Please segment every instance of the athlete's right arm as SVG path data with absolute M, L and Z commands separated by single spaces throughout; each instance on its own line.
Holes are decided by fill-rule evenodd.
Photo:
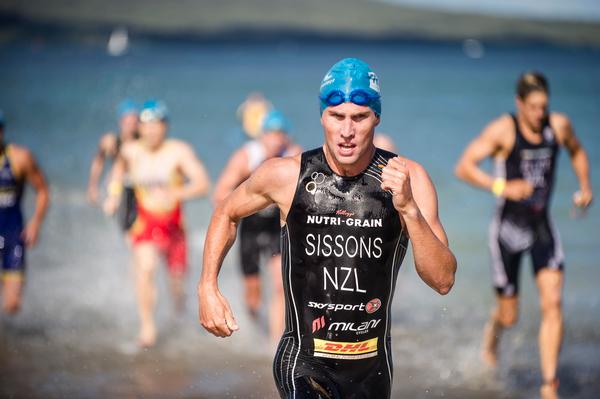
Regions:
M 281 216 L 285 219 L 293 198 L 300 167 L 299 156 L 291 158 L 276 158 L 266 161 L 244 182 L 233 191 L 215 210 L 212 216 L 205 240 L 202 271 L 198 285 L 199 315 L 200 322 L 205 329 L 216 336 L 223 337 L 229 336 L 239 328 L 235 320 L 230 306 L 227 300 L 221 293 L 218 287 L 218 275 L 223 261 L 228 251 L 234 243 L 238 224 L 241 218 L 248 216 L 275 203 L 281 211 Z
M 213 205 L 216 207 L 242 182 L 251 174 L 248 165 L 248 158 L 247 151 L 243 148 L 238 150 L 232 155 L 217 181 L 212 197 Z
M 106 133 L 101 139 L 98 146 L 98 149 L 91 163 L 88 183 L 87 194 L 88 201 L 95 204 L 98 200 L 98 188 L 101 175 L 103 171 L 106 158 L 108 157 L 110 153 L 114 152 L 114 146 L 116 146 L 116 139 L 113 133 Z
M 508 181 L 499 181 L 479 167 L 480 162 L 487 158 L 496 156 L 507 157 L 511 147 L 510 140 L 507 133 L 511 131 L 513 122 L 511 116 L 503 116 L 491 122 L 484 129 L 466 148 L 455 167 L 455 175 L 459 178 L 474 186 L 516 201 L 527 198 L 533 193 L 533 187 L 526 181 L 522 179 L 516 179 Z
M 130 144 L 125 144 L 122 149 L 120 154 L 116 158 L 111 169 L 107 189 L 107 197 L 103 205 L 104 214 L 113 215 L 116 211 L 119 205 L 123 188 L 124 179 L 127 168 L 127 154 Z

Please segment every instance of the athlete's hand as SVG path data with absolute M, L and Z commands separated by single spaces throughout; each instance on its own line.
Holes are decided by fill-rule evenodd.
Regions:
M 35 221 L 32 220 L 27 224 L 22 232 L 22 237 L 27 247 L 33 247 L 37 243 L 40 225 Z
M 533 194 L 534 188 L 532 184 L 526 180 L 522 179 L 512 179 L 507 181 L 506 180 L 506 185 L 502 193 L 502 196 L 510 200 L 515 201 L 519 201 L 524 200 L 528 198 Z
M 392 193 L 393 202 L 394 206 L 401 214 L 405 214 L 418 209 L 418 208 L 414 200 L 410 183 L 410 174 L 405 160 L 399 157 L 396 157 L 389 160 L 387 165 L 382 169 L 382 179 L 381 188 Z
M 198 289 L 199 307 L 199 317 L 201 325 L 208 331 L 214 335 L 220 337 L 227 337 L 239 329 L 232 312 L 229 304 L 225 297 L 215 288 L 208 288 L 200 285 Z
M 573 194 L 573 203 L 576 207 L 584 209 L 590 206 L 592 202 L 593 198 L 592 190 L 588 189 L 581 189 Z
M 90 185 L 88 188 L 86 195 L 89 203 L 94 205 L 98 203 L 99 193 L 98 189 L 96 186 Z
M 116 212 L 118 208 L 120 200 L 120 198 L 116 196 L 109 195 L 106 199 L 103 204 L 103 210 L 105 214 L 109 216 L 113 216 Z

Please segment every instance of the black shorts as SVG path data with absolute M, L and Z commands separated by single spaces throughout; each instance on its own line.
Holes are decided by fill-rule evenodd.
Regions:
M 297 344 L 298 340 L 290 333 L 285 333 L 278 346 L 273 365 L 273 373 L 280 398 L 285 399 L 389 399 L 391 395 L 392 371 L 388 359 L 381 354 L 377 356 L 359 360 L 347 360 L 327 359 L 313 356 L 309 350 L 299 348 Z M 386 343 L 387 353 L 391 353 L 391 340 L 387 338 Z
M 270 207 L 263 211 L 245 218 L 241 221 L 240 228 L 240 261 L 242 272 L 245 276 L 258 274 L 259 272 L 261 258 L 270 258 L 281 253 L 280 246 L 280 221 L 278 209 L 275 207 Z
M 492 261 L 492 271 L 494 286 L 498 294 L 504 296 L 513 296 L 518 294 L 519 286 L 519 268 L 522 255 L 528 251 L 530 255 L 535 276 L 543 267 L 558 270 L 563 270 L 564 264 L 564 256 L 558 232 L 547 213 L 518 218 L 499 214 L 490 225 L 489 245 Z
M 125 186 L 123 192 L 122 197 L 119 208 L 117 212 L 117 217 L 119 225 L 124 232 L 128 231 L 135 221 L 137 216 L 137 212 L 135 194 L 133 187 L 129 186 Z

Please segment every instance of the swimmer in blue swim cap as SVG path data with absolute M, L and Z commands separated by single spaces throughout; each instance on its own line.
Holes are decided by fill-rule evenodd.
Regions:
M 96 152 L 90 166 L 87 194 L 88 201 L 93 204 L 98 204 L 99 198 L 99 189 L 100 181 L 107 163 L 112 163 L 117 158 L 121 148 L 124 143 L 138 139 L 138 115 L 139 109 L 136 103 L 131 99 L 128 98 L 121 101 L 116 108 L 116 115 L 118 119 L 118 131 L 111 131 L 104 133 L 99 141 Z M 120 221 L 121 226 L 125 231 L 129 228 L 134 218 L 131 216 L 125 216 Z
M 454 282 L 456 259 L 448 247 L 448 240 L 438 216 L 438 205 L 435 188 L 424 168 L 415 161 L 374 147 L 373 136 L 380 119 L 380 95 L 378 77 L 363 61 L 348 58 L 334 65 L 326 75 L 320 89 L 321 121 L 324 132 L 324 144 L 298 155 L 265 160 L 216 207 L 206 234 L 203 268 L 198 288 L 200 322 L 206 330 L 218 337 L 227 337 L 240 329 L 227 300 L 218 288 L 218 276 L 223 260 L 236 237 L 238 221 L 272 205 L 278 208 L 280 232 L 281 266 L 285 314 L 285 328 L 276 351 L 273 367 L 275 380 L 280 398 L 390 399 L 392 394 L 392 337 L 390 316 L 398 272 L 410 241 L 417 275 L 439 294 L 448 294 Z

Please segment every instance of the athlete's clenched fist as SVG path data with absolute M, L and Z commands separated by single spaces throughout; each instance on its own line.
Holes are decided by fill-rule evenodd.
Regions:
M 388 164 L 382 169 L 382 181 L 381 186 L 383 190 L 389 191 L 392 195 L 394 207 L 400 212 L 403 213 L 416 206 L 414 201 L 410 183 L 410 173 L 406 161 L 400 157 L 396 157 L 389 159 Z

